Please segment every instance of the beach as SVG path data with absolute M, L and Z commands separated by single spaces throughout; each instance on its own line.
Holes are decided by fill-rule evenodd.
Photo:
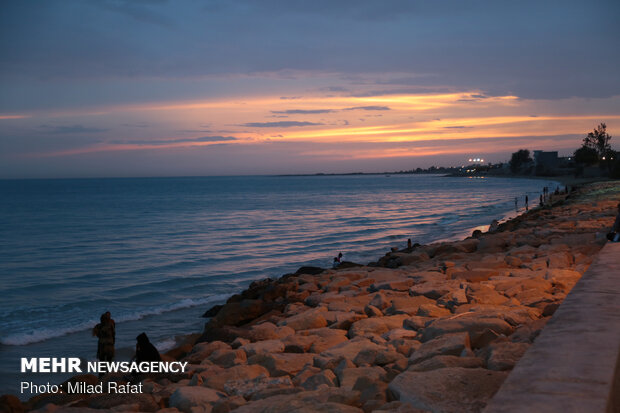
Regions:
M 612 225 L 620 195 L 618 182 L 588 184 L 566 195 L 556 195 L 546 207 L 533 209 L 489 231 L 460 241 L 436 243 L 395 250 L 366 266 L 343 262 L 337 269 L 304 268 L 275 280 L 268 279 L 252 283 L 248 289 L 229 298 L 226 304 L 208 310 L 209 319 L 202 334 L 187 337 L 188 342 L 167 353 L 165 360 L 188 362 L 186 373 L 143 379 L 144 392 L 139 394 L 38 395 L 21 407 L 42 412 L 77 412 L 86 407 L 108 411 L 257 412 L 317 411 L 341 412 L 481 411 L 586 270 L 606 240 L 604 235 Z M 124 381 L 119 375 L 107 374 L 102 383 Z M 98 383 L 96 376 L 81 376 L 76 380 L 92 384 Z

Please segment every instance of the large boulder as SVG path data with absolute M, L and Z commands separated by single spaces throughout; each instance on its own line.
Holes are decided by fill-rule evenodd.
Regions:
M 458 288 L 449 292 L 449 293 L 445 294 L 438 299 L 437 303 L 447 308 L 452 310 L 461 305 L 467 304 L 469 302 L 466 294 L 465 289 Z
M 253 400 L 247 404 L 236 409 L 234 413 L 287 413 L 291 412 L 306 413 L 314 412 L 319 413 L 363 413 L 362 409 L 357 407 L 360 403 L 360 394 L 351 390 L 345 390 L 337 388 L 323 388 L 316 391 L 305 391 L 294 394 L 278 395 L 258 400 Z
M 403 321 L 410 317 L 406 314 L 390 316 L 369 318 L 360 320 L 354 323 L 349 330 L 348 335 L 351 338 L 370 335 L 370 336 L 379 335 L 396 328 L 399 328 L 403 326 Z
M 504 295 L 498 292 L 489 285 L 473 284 L 467 287 L 466 294 L 468 301 L 473 304 L 482 304 L 501 305 L 505 303 L 510 299 Z
M 205 405 L 210 406 L 216 402 L 221 398 L 226 396 L 216 390 L 204 387 L 190 386 L 186 386 L 184 387 L 179 387 L 170 397 L 168 406 L 176 408 L 180 411 L 186 413 L 192 413 L 192 408 Z
M 269 302 L 259 299 L 246 299 L 236 302 L 232 302 L 225 304 L 211 320 L 207 324 L 205 329 L 226 326 L 239 326 L 255 319 L 266 313 L 274 308 L 273 302 Z
M 228 368 L 237 365 L 244 363 L 247 359 L 247 356 L 244 350 L 239 349 L 233 350 L 224 349 L 215 351 L 206 359 L 219 366 Z
M 369 292 L 374 292 L 382 290 L 403 291 L 407 291 L 414 284 L 414 280 L 410 278 L 401 279 L 393 280 L 382 282 L 372 284 L 369 288 Z
M 219 341 L 214 341 L 206 343 L 208 342 L 199 343 L 194 346 L 190 352 L 183 360 L 188 362 L 191 364 L 200 364 L 204 360 L 208 358 L 214 351 L 219 350 L 229 350 L 232 348 L 229 344 Z
M 285 346 L 281 340 L 265 340 L 253 343 L 249 343 L 239 348 L 244 351 L 248 357 L 261 353 L 279 353 L 284 352 Z
M 240 378 L 236 380 L 230 380 L 225 383 L 224 390 L 230 395 L 237 396 L 241 396 L 247 399 L 255 399 L 267 397 L 277 394 L 287 394 L 295 391 L 293 384 L 289 376 L 271 377 L 261 375 L 253 378 Z
M 277 326 L 270 322 L 265 322 L 260 324 L 254 325 L 250 328 L 245 337 L 246 338 L 253 342 L 266 340 L 281 339 L 288 336 L 295 334 L 295 330 L 287 326 Z
M 481 355 L 486 358 L 486 363 L 489 370 L 503 371 L 504 370 L 511 370 L 522 356 L 525 354 L 530 345 L 529 343 L 517 342 L 493 342 L 486 348 L 477 352 Z
M 203 378 L 203 386 L 223 391 L 227 382 L 242 379 L 251 379 L 262 376 L 269 376 L 269 372 L 265 367 L 258 365 L 239 365 L 221 371 L 216 374 L 200 374 Z
M 421 341 L 425 342 L 441 335 L 452 333 L 465 332 L 469 333 L 471 341 L 476 341 L 479 335 L 483 333 L 486 329 L 491 329 L 499 334 L 510 335 L 514 328 L 504 320 L 497 318 L 487 318 L 483 316 L 477 316 L 475 312 L 470 314 L 463 314 L 463 316 L 457 318 L 437 319 L 421 330 Z
M 544 279 L 551 281 L 554 285 L 558 285 L 564 286 L 568 292 L 578 281 L 581 277 L 581 273 L 572 270 L 566 269 L 548 269 Z
M 478 282 L 490 280 L 488 279 L 499 275 L 499 271 L 492 269 L 479 269 L 477 270 L 472 270 L 455 272 L 451 274 L 451 278 L 455 280 L 464 280 L 470 282 Z
M 409 289 L 409 294 L 413 296 L 424 296 L 430 299 L 435 300 L 452 291 L 458 289 L 462 281 L 460 280 L 437 280 L 414 285 L 414 286 Z M 441 275 L 445 277 L 442 273 L 436 273 Z
M 359 378 L 366 377 L 376 381 L 381 381 L 386 379 L 386 372 L 383 368 L 376 366 L 372 366 L 368 367 L 360 367 L 336 369 L 336 373 L 339 381 L 340 387 L 346 389 L 352 389 Z
M 451 315 L 450 310 L 438 306 L 434 304 L 423 304 L 419 306 L 417 313 L 418 316 L 427 317 L 443 317 Z
M 340 359 L 342 358 L 350 360 L 354 360 L 360 353 L 368 351 L 373 351 L 377 352 L 382 351 L 385 347 L 375 343 L 366 338 L 358 337 L 339 344 L 321 353 L 321 356 L 330 359 Z
M 328 310 L 324 307 L 319 307 L 285 319 L 279 322 L 278 325 L 290 327 L 296 331 L 301 330 L 305 330 L 324 327 L 328 325 L 327 321 L 324 316 L 324 313 Z
M 458 413 L 479 412 L 485 407 L 487 402 L 497 391 L 506 377 L 508 373 L 492 371 L 480 368 L 472 368 L 450 367 L 424 372 L 406 371 L 397 376 L 389 385 L 389 389 L 397 400 L 411 404 L 414 408 L 436 412 Z
M 13 395 L 2 395 L 0 398 L 0 413 L 22 413 L 25 411 L 25 407 L 17 397 Z
M 314 354 L 294 353 L 274 353 L 272 354 L 258 354 L 253 356 L 248 359 L 248 364 L 258 364 L 266 368 L 269 372 L 271 376 L 295 375 L 307 365 L 312 365 L 314 360 Z
M 410 366 L 407 370 L 420 372 L 433 370 L 450 367 L 475 368 L 480 368 L 484 367 L 484 361 L 482 358 L 469 356 L 463 357 L 452 355 L 438 355 L 431 358 Z
M 139 394 L 106 393 L 95 395 L 87 399 L 86 403 L 89 408 L 96 409 L 114 409 L 119 411 L 123 411 L 125 410 L 124 406 L 133 405 L 136 411 L 145 412 L 153 412 L 160 409 L 160 407 L 151 394 L 137 393 Z
M 459 355 L 464 351 L 462 350 L 470 349 L 470 341 L 469 334 L 465 332 L 448 334 L 435 338 L 424 343 L 412 353 L 409 359 L 410 364 L 415 364 L 439 355 Z
M 400 297 L 395 297 L 390 299 L 391 304 L 385 311 L 386 315 L 406 314 L 413 315 L 417 314 L 420 307 L 424 305 L 434 305 L 435 301 L 424 296 L 404 296 Z
M 327 322 L 330 328 L 348 330 L 354 322 L 368 317 L 366 315 L 357 313 L 352 311 L 328 311 L 323 313 L 323 315 Z
M 460 317 L 497 318 L 501 319 L 513 326 L 517 326 L 526 323 L 528 323 L 539 318 L 541 314 L 541 311 L 535 308 L 522 306 L 510 306 L 510 307 L 498 305 L 474 304 L 469 304 L 458 307 L 456 314 Z

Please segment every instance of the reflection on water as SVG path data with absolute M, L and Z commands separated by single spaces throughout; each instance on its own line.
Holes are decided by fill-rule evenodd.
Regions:
M 75 337 L 93 326 L 102 312 L 111 310 L 121 332 L 118 346 L 132 348 L 136 330 L 144 330 L 156 341 L 168 341 L 171 335 L 200 329 L 203 321 L 198 317 L 205 306 L 245 287 L 252 280 L 294 271 L 303 264 L 330 267 L 334 255 L 343 250 L 345 260 L 366 263 L 376 259 L 392 246 L 405 246 L 408 238 L 420 243 L 464 235 L 475 227 L 488 225 L 493 218 L 499 219 L 514 208 L 514 197 L 528 195 L 535 200 L 546 181 L 499 179 L 468 179 L 418 175 L 370 176 L 255 177 L 64 180 L 0 181 L 0 295 L 0 374 L 13 371 L 9 365 L 20 354 L 64 348 L 69 354 L 90 357 L 92 343 L 77 346 Z

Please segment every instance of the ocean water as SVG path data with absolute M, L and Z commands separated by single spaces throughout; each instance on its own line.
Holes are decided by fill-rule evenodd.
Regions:
M 95 358 L 97 340 L 89 334 L 102 312 L 110 311 L 117 324 L 117 359 L 130 359 L 137 335 L 144 331 L 162 352 L 172 347 L 178 335 L 201 331 L 205 321 L 200 315 L 207 309 L 248 286 L 252 280 L 283 275 L 303 265 L 330 267 L 334 256 L 343 251 L 345 260 L 363 263 L 374 261 L 394 246 L 405 247 L 407 238 L 420 243 L 466 237 L 475 228 L 489 224 L 493 220 L 515 214 L 515 197 L 519 197 L 519 208 L 523 208 L 526 193 L 534 206 L 543 186 L 556 187 L 553 181 L 497 178 L 474 179 L 425 175 L 355 175 L 347 176 L 281 176 L 117 179 L 32 180 L 0 181 L 0 393 L 19 393 L 19 381 L 30 380 L 37 384 L 63 381 L 64 375 L 19 374 L 20 357 L 79 357 L 90 360 Z

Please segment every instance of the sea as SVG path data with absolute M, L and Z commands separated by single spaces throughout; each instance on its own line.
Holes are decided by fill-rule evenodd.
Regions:
M 408 239 L 421 244 L 467 237 L 475 229 L 486 229 L 493 219 L 501 220 L 523 212 L 525 195 L 535 206 L 544 186 L 555 188 L 558 182 L 535 179 L 450 177 L 424 174 L 372 175 L 258 176 L 90 179 L 0 180 L 0 393 L 19 394 L 21 381 L 59 383 L 69 377 L 61 374 L 20 374 L 21 357 L 79 357 L 85 360 L 95 360 L 97 340 L 90 332 L 102 313 L 109 310 L 116 323 L 116 360 L 129 360 L 133 354 L 136 336 L 144 331 L 162 353 L 175 346 L 181 335 L 201 332 L 206 319 L 201 317 L 206 310 L 247 287 L 252 281 L 268 277 L 275 278 L 307 265 L 330 268 L 334 257 L 342 251 L 344 260 L 365 264 L 376 260 L 393 247 L 404 248 Z

